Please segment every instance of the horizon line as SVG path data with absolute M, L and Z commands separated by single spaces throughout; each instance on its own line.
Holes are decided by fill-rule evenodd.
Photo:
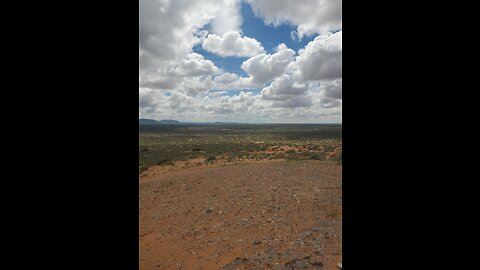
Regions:
M 159 122 L 163 120 L 172 121 L 176 121 L 180 124 L 184 123 L 185 124 L 199 124 L 218 123 L 222 123 L 249 124 L 342 124 L 342 122 L 328 122 L 318 123 L 294 122 L 245 122 L 225 121 L 206 121 L 202 122 L 188 121 L 182 121 L 171 119 L 164 119 L 160 120 L 143 118 L 139 118 L 139 120 L 150 120 L 159 121 Z

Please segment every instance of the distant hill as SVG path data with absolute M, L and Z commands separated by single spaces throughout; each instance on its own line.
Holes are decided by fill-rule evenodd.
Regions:
M 142 125 L 150 125 L 173 124 L 180 124 L 180 122 L 176 120 L 162 120 L 158 121 L 153 119 L 139 119 L 139 124 Z

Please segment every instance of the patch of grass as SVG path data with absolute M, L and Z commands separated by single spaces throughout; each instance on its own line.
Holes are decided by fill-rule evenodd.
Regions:
M 333 210 L 328 211 L 326 215 L 328 218 L 336 218 L 338 216 L 338 212 L 336 210 L 332 209 Z

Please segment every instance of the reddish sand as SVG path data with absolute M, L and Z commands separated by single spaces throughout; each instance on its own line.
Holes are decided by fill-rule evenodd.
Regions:
M 148 176 L 140 178 L 140 269 L 324 269 L 338 269 L 336 265 L 341 261 L 341 219 L 342 213 L 341 166 L 329 161 L 306 161 L 298 162 L 276 161 L 259 161 L 237 164 L 225 164 L 193 167 L 177 166 L 160 166 L 148 169 Z M 171 167 L 173 171 L 164 168 Z

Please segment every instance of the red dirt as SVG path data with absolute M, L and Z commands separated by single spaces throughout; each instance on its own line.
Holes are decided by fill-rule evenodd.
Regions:
M 322 269 L 338 269 L 336 264 L 341 262 L 341 222 L 342 218 L 341 197 L 341 166 L 332 162 L 310 161 L 295 162 L 279 161 L 262 161 L 236 164 L 204 166 L 171 171 L 140 178 L 140 269 Z

